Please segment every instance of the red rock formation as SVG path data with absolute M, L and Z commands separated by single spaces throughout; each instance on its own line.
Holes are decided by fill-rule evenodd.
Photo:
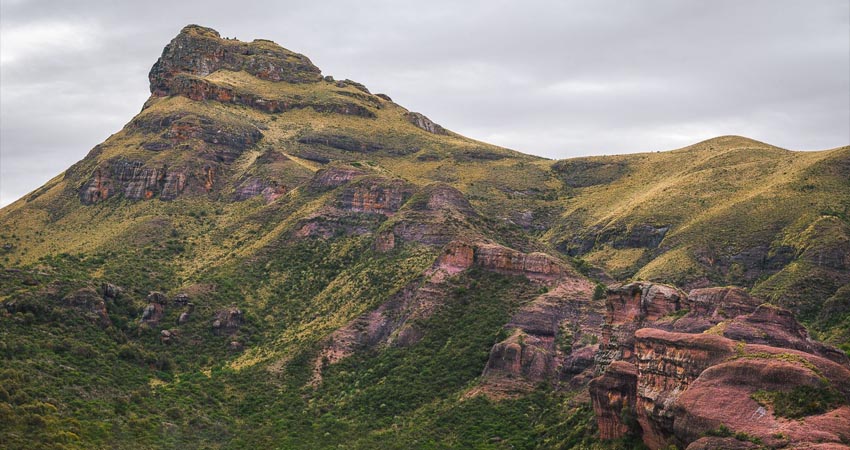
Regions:
M 110 197 L 113 191 L 113 185 L 112 180 L 109 176 L 104 176 L 103 169 L 99 168 L 95 170 L 95 171 L 91 179 L 80 191 L 80 201 L 84 204 L 92 204 L 106 199 Z
M 727 318 L 732 318 L 744 314 L 752 313 L 758 305 L 762 303 L 762 300 L 752 297 L 743 289 L 736 287 L 713 287 L 709 288 L 695 289 L 689 292 L 687 299 L 687 306 L 692 313 L 718 320 L 723 320 Z
M 313 385 L 321 382 L 323 369 L 328 365 L 333 364 L 353 354 L 356 350 L 384 345 L 408 346 L 418 342 L 422 335 L 415 322 L 429 318 L 447 295 L 442 286 L 443 279 L 439 277 L 428 277 L 427 273 L 425 278 L 416 280 L 408 285 L 404 289 L 374 310 L 362 314 L 343 327 L 332 333 L 325 341 L 322 349 L 313 364 Z
M 321 102 L 312 102 L 297 98 L 286 98 L 276 99 L 264 98 L 251 93 L 239 91 L 229 87 L 216 84 L 204 79 L 189 75 L 179 74 L 170 80 L 169 95 L 181 95 L 195 101 L 202 101 L 211 100 L 223 103 L 230 103 L 248 107 L 272 114 L 281 113 L 297 109 L 311 108 L 318 112 L 373 118 L 376 117 L 375 113 L 360 104 L 340 99 L 333 99 Z
M 453 241 L 447 245 L 436 261 L 436 267 L 445 271 L 451 274 L 459 273 L 471 267 L 474 262 L 474 255 L 475 247 L 471 244 L 460 241 Z
M 557 271 L 548 267 L 556 261 L 547 255 L 542 263 L 540 254 L 526 254 L 497 245 L 456 240 L 449 243 L 421 279 L 413 282 L 400 293 L 374 310 L 363 314 L 331 335 L 315 362 L 314 382 L 320 382 L 322 368 L 350 355 L 358 348 L 382 345 L 409 345 L 418 341 L 422 334 L 415 322 L 428 318 L 447 295 L 442 289 L 442 283 L 448 278 L 481 263 L 477 258 L 479 249 L 484 248 L 491 256 L 493 248 L 506 257 L 484 259 L 482 268 L 526 276 L 533 280 L 554 280 L 552 274 L 567 274 L 566 270 L 559 266 Z M 592 363 L 592 352 L 582 351 L 587 343 L 577 344 L 574 352 L 555 349 L 555 338 L 563 322 L 584 322 L 586 329 L 597 329 L 601 324 L 601 304 L 595 308 L 589 303 L 593 285 L 583 277 L 575 276 L 570 278 L 562 277 L 558 286 L 525 308 L 507 327 L 519 330 L 513 339 L 495 346 L 491 353 L 491 362 L 486 370 L 494 376 L 515 374 L 527 380 L 540 380 L 551 378 L 564 359 L 569 356 L 574 356 L 566 365 L 580 372 Z M 528 329 L 530 333 L 523 333 L 522 328 Z M 380 234 L 385 237 L 389 232 Z
M 359 169 L 344 167 L 332 167 L 317 171 L 310 183 L 311 187 L 318 188 L 333 188 L 341 186 L 360 176 L 365 175 L 364 171 Z
M 588 386 L 599 429 L 600 439 L 616 439 L 624 436 L 629 433 L 636 433 L 635 415 L 637 388 L 637 367 L 633 364 L 622 361 L 615 361 L 609 365 L 603 376 L 593 379 Z
M 808 448 L 816 444 L 841 445 L 850 435 L 850 405 L 850 371 L 847 357 L 836 350 L 811 340 L 806 331 L 787 310 L 764 304 L 736 288 L 696 289 L 689 298 L 669 287 L 633 284 L 611 289 L 606 304 L 608 312 L 602 348 L 596 358 L 601 368 L 614 359 L 604 374 L 591 382 L 590 390 L 601 434 L 605 438 L 617 438 L 629 433 L 641 435 L 645 444 L 653 449 L 675 446 L 693 448 L 750 448 L 743 444 L 731 443 L 728 437 L 702 437 L 721 426 L 760 440 L 770 447 Z M 750 396 L 758 390 L 788 391 L 800 386 L 836 389 L 845 397 L 844 406 L 796 421 L 777 417 L 770 408 L 758 403 Z M 622 415 L 636 418 L 637 428 L 629 427 Z M 682 318 L 678 312 L 683 304 L 688 312 Z M 678 329 L 698 332 L 691 333 L 664 331 Z M 635 365 L 634 378 L 627 363 Z M 698 333 L 711 327 L 708 333 Z
M 543 337 L 527 334 L 520 329 L 516 328 L 511 336 L 499 343 L 493 346 L 483 375 L 486 379 L 495 377 L 500 378 L 515 378 L 517 383 L 511 387 L 519 390 L 526 386 L 521 386 L 523 382 L 534 381 L 541 381 L 551 377 L 555 367 L 553 366 L 554 360 L 551 349 L 554 337 L 548 336 Z
M 725 323 L 722 329 L 722 335 L 728 338 L 754 344 L 764 344 L 776 347 L 793 349 L 821 356 L 844 365 L 850 365 L 850 359 L 842 352 L 830 346 L 825 345 L 811 339 L 806 329 L 797 321 L 789 310 L 768 304 L 762 304 L 750 314 L 741 316 Z
M 801 386 L 816 388 L 832 386 L 843 390 L 846 397 L 850 390 L 850 369 L 809 354 L 763 346 L 746 346 L 742 351 L 743 356 L 708 368 L 683 392 L 674 406 L 675 412 L 673 435 L 681 442 L 687 443 L 699 439 L 704 433 L 722 426 L 759 439 L 769 448 L 803 448 L 815 444 L 828 444 L 828 448 L 846 448 L 843 444 L 850 436 L 850 406 L 844 405 L 826 412 L 797 419 L 789 419 L 775 416 L 770 405 L 760 405 L 752 396 L 756 391 L 785 392 Z
M 405 241 L 441 247 L 462 235 L 475 235 L 474 227 L 469 221 L 479 216 L 461 192 L 450 186 L 440 183 L 436 183 L 421 188 L 415 197 L 407 203 L 404 210 L 393 222 L 393 231 L 395 235 Z
M 596 358 L 600 365 L 600 369 L 604 370 L 605 366 L 612 361 L 620 359 L 633 362 L 634 333 L 648 322 L 659 319 L 680 310 L 686 295 L 674 287 L 658 284 L 639 282 L 609 288 L 605 302 L 606 308 L 606 323 L 602 330 L 602 338 L 600 344 L 600 355 Z
M 413 187 L 403 181 L 376 177 L 358 181 L 356 184 L 348 186 L 343 190 L 340 200 L 340 208 L 347 211 L 373 213 L 389 215 L 399 210 L 404 202 L 413 194 Z
M 151 91 L 154 95 L 163 96 L 172 94 L 172 83 L 176 75 L 182 73 L 200 76 L 205 76 L 221 69 L 236 71 L 245 71 L 261 79 L 273 81 L 283 81 L 295 83 L 317 82 L 322 79 L 320 70 L 312 64 L 308 58 L 280 47 L 269 41 L 259 40 L 249 43 L 222 38 L 215 30 L 194 25 L 188 25 L 164 49 L 162 55 L 151 70 L 149 77 L 151 84 Z
M 565 274 L 564 265 L 554 258 L 544 253 L 533 253 L 527 254 L 496 244 L 481 243 L 476 245 L 474 254 L 475 264 L 483 268 L 506 274 L 522 275 L 533 280 L 540 281 L 553 282 Z
M 674 405 L 680 395 L 705 369 L 726 359 L 735 353 L 735 342 L 718 336 L 707 334 L 672 333 L 660 330 L 644 328 L 635 332 L 635 351 L 638 373 L 636 415 L 642 430 L 644 442 L 651 448 L 663 448 L 675 442 L 673 435 Z
M 507 339 L 493 346 L 483 376 L 481 391 L 498 396 L 526 390 L 543 381 L 547 381 L 556 384 L 567 382 L 574 385 L 587 381 L 577 375 L 591 369 L 598 348 L 595 344 L 603 321 L 602 302 L 592 300 L 593 285 L 586 279 L 577 276 L 562 279 L 555 288 L 538 297 L 515 313 L 505 327 L 511 334 Z
M 80 200 L 83 204 L 93 204 L 107 199 L 119 193 L 123 194 L 125 198 L 136 200 L 158 197 L 163 200 L 172 200 L 181 194 L 186 186 L 187 176 L 184 169 L 169 169 L 165 166 L 159 167 L 147 167 L 140 161 L 114 160 L 95 170 L 90 181 L 83 186 L 79 192 Z

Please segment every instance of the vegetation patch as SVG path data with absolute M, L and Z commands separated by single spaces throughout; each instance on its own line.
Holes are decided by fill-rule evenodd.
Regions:
M 762 406 L 773 408 L 774 413 L 778 416 L 795 419 L 827 412 L 845 403 L 843 396 L 836 390 L 830 387 L 798 386 L 789 391 L 775 391 L 759 390 L 750 396 Z

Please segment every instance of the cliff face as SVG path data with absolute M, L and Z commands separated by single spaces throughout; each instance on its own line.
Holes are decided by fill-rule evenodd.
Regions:
M 492 347 L 483 375 L 482 391 L 497 396 L 530 390 L 539 383 L 545 382 L 557 387 L 581 386 L 592 376 L 594 357 L 598 349 L 596 343 L 601 332 L 603 311 L 601 302 L 592 299 L 593 284 L 586 280 L 575 276 L 563 278 L 550 290 L 519 309 L 504 327 L 508 337 Z
M 263 80 L 299 83 L 315 82 L 321 80 L 321 72 L 305 56 L 286 50 L 268 41 L 258 40 L 248 43 L 235 40 L 224 40 L 216 30 L 195 25 L 189 25 L 182 30 L 179 35 L 166 46 L 160 58 L 154 65 L 150 73 L 151 92 L 156 96 L 174 95 L 175 77 L 180 74 L 187 74 L 202 77 L 222 69 L 234 71 L 245 71 L 258 78 Z
M 642 437 L 645 444 L 653 449 L 676 445 L 681 447 L 708 448 L 712 445 L 724 446 L 723 435 L 712 439 L 702 437 L 717 431 L 721 426 L 773 445 L 805 446 L 818 442 L 832 442 L 838 445 L 847 439 L 847 418 L 843 412 L 849 398 L 845 380 L 850 374 L 847 355 L 809 339 L 806 331 L 787 310 L 764 304 L 737 288 L 696 289 L 687 296 L 669 287 L 643 284 L 618 287 L 610 290 L 606 303 L 608 316 L 598 361 L 602 369 L 613 354 L 613 360 L 602 375 L 592 381 L 589 386 L 602 437 L 610 439 L 630 434 Z M 787 419 L 778 404 L 764 403 L 765 393 L 778 392 L 780 397 L 807 387 L 836 393 L 837 403 L 807 413 L 798 421 Z

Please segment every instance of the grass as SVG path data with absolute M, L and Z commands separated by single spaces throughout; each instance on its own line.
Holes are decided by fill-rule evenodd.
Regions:
M 773 391 L 759 390 L 750 396 L 762 406 L 771 407 L 776 415 L 792 419 L 797 419 L 826 412 L 846 403 L 842 395 L 834 389 L 827 387 L 804 386 L 795 387 L 788 391 Z

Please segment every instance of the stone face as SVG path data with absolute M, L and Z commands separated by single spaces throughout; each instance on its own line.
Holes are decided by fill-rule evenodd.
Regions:
M 461 241 L 455 241 L 447 245 L 437 260 L 436 266 L 446 271 L 451 274 L 459 273 L 471 267 L 474 262 L 474 245 Z
M 384 146 L 378 143 L 365 141 L 347 135 L 326 133 L 324 134 L 313 134 L 300 137 L 297 141 L 302 144 L 327 146 L 334 149 L 357 153 L 369 153 L 378 151 L 384 149 Z
M 164 315 L 164 305 L 157 303 L 148 303 L 142 312 L 141 319 L 141 323 L 152 325 L 157 325 L 161 320 Z
M 606 364 L 612 361 L 620 359 L 630 362 L 635 362 L 633 357 L 634 347 L 634 333 L 648 322 L 659 319 L 680 310 L 687 296 L 682 292 L 671 286 L 651 283 L 638 282 L 609 288 L 605 302 L 606 308 L 606 323 L 603 328 L 599 354 L 597 360 L 603 370 Z
M 446 135 L 449 133 L 443 127 L 435 123 L 421 113 L 413 112 L 409 112 L 404 115 L 410 123 L 423 130 L 433 134 Z
M 547 353 L 547 344 L 543 338 L 525 333 L 517 328 L 514 334 L 507 339 L 493 346 L 484 373 L 485 377 L 491 376 L 495 373 L 509 374 L 521 380 L 542 380 L 552 375 L 553 369 L 553 358 Z
M 763 302 L 760 299 L 752 297 L 743 289 L 736 287 L 714 287 L 710 288 L 695 289 L 689 292 L 688 297 L 688 308 L 695 314 L 721 320 L 728 318 L 733 318 L 739 315 L 751 313 Z
M 247 179 L 236 188 L 234 195 L 234 199 L 238 201 L 242 201 L 261 194 L 267 186 L 261 179 L 252 177 Z
M 585 278 L 565 273 L 553 288 L 519 309 L 504 327 L 510 336 L 493 346 L 482 376 L 481 391 L 497 397 L 530 390 L 541 382 L 547 382 L 555 386 L 568 385 L 573 387 L 582 385 L 592 377 L 594 357 L 598 350 L 596 343 L 601 332 L 604 309 L 601 301 L 592 300 L 594 285 Z M 532 280 L 539 274 L 531 273 Z
M 91 321 L 103 327 L 107 327 L 111 325 L 111 321 L 106 308 L 106 304 L 104 300 L 97 291 L 91 288 L 82 288 L 68 295 L 62 299 L 64 305 L 75 309 L 81 312 Z
M 361 349 L 372 348 L 383 345 L 408 346 L 418 342 L 422 335 L 415 322 L 429 318 L 447 295 L 443 287 L 444 278 L 433 276 L 427 276 L 411 283 L 376 309 L 362 314 L 343 327 L 333 332 L 324 343 L 322 349 L 314 362 L 313 379 L 314 384 L 321 382 L 323 369 L 328 365 L 334 364 Z
M 413 188 L 403 181 L 397 180 L 374 179 L 364 181 L 348 187 L 343 192 L 340 199 L 341 209 L 357 212 L 362 212 L 382 214 L 391 214 L 399 210 L 404 202 L 413 194 Z
M 475 263 L 483 268 L 496 271 L 501 273 L 523 275 L 531 279 L 541 281 L 553 281 L 562 276 L 565 272 L 564 266 L 551 256 L 543 253 L 524 253 L 495 244 L 480 244 L 475 247 Z
M 631 227 L 626 234 L 613 240 L 612 245 L 615 248 L 657 248 L 670 228 L 669 226 L 655 226 L 647 224 L 642 224 Z
M 460 235 L 467 234 L 472 227 L 469 222 L 479 216 L 462 193 L 453 187 L 440 183 L 436 183 L 424 187 L 409 201 L 405 205 L 405 209 L 394 222 L 393 229 L 394 234 L 402 240 L 440 247 L 444 246 Z
M 454 187 L 440 183 L 436 183 L 426 187 L 427 199 L 424 209 L 429 211 L 454 210 L 466 215 L 476 215 L 475 210 L 464 195 Z
M 111 283 L 103 283 L 101 287 L 101 291 L 104 299 L 113 300 L 117 300 L 123 293 L 123 289 L 120 287 Z
M 332 189 L 348 183 L 357 177 L 367 174 L 363 170 L 347 167 L 332 167 L 319 170 L 310 181 L 309 185 L 312 190 L 323 190 Z
M 787 310 L 766 304 L 735 287 L 696 289 L 687 296 L 672 287 L 647 283 L 634 283 L 611 288 L 606 302 L 607 314 L 600 351 L 596 358 L 598 367 L 609 369 L 590 383 L 590 391 L 601 434 L 606 438 L 618 438 L 628 434 L 641 436 L 647 446 L 654 449 L 675 445 L 681 448 L 725 448 L 728 438 L 703 436 L 721 426 L 758 438 L 771 447 L 805 448 L 815 443 L 837 444 L 846 440 L 848 434 L 837 430 L 850 430 L 850 417 L 842 412 L 846 404 L 834 411 L 803 418 L 802 422 L 776 417 L 771 409 L 758 403 L 750 396 L 757 391 L 787 391 L 802 386 L 836 389 L 850 401 L 850 363 L 844 353 L 810 339 L 807 332 Z M 633 418 L 628 424 L 622 417 Z
M 162 55 L 153 67 L 149 75 L 151 86 L 151 93 L 158 96 L 172 95 L 172 83 L 175 75 L 182 73 L 200 76 L 206 76 L 220 69 L 235 71 L 245 71 L 264 80 L 296 83 L 315 82 L 321 80 L 321 72 L 307 57 L 287 50 L 269 41 L 259 40 L 249 43 L 222 38 L 215 30 L 194 25 L 188 25 L 164 49 Z
M 178 170 L 169 172 L 166 167 L 146 167 L 142 161 L 115 160 L 103 167 L 96 169 L 90 180 L 79 190 L 79 197 L 82 204 L 91 204 L 106 200 L 111 197 L 120 193 L 126 198 L 136 200 L 150 199 L 158 196 L 164 200 L 170 200 L 176 198 L 182 191 L 185 186 L 186 174 Z
M 195 101 L 205 101 L 210 100 L 225 103 L 230 103 L 248 107 L 271 114 L 275 114 L 309 107 L 319 112 L 372 118 L 376 117 L 375 113 L 366 107 L 354 102 L 341 99 L 332 99 L 321 102 L 310 101 L 299 97 L 273 98 L 265 98 L 252 93 L 236 90 L 228 86 L 217 84 L 211 81 L 184 74 L 177 74 L 169 82 L 169 95 L 180 95 Z
M 850 361 L 846 354 L 834 348 L 811 339 L 806 328 L 797 321 L 789 310 L 764 303 L 750 314 L 737 317 L 736 319 L 728 322 L 723 330 L 723 336 L 728 338 L 753 344 L 762 344 L 777 347 L 797 350 L 823 357 L 845 365 L 850 365 Z
M 609 365 L 604 374 L 600 377 L 593 379 L 589 385 L 589 390 L 599 429 L 600 439 L 616 439 L 634 431 L 635 423 L 627 423 L 628 417 L 636 421 L 635 414 L 637 391 L 637 367 L 633 364 L 622 361 L 615 361 Z
M 638 370 L 636 416 L 642 430 L 644 442 L 652 448 L 662 448 L 674 442 L 673 435 L 673 423 L 676 411 L 673 407 L 681 393 L 707 368 L 722 361 L 732 355 L 735 350 L 734 342 L 716 335 L 704 334 L 671 333 L 660 330 L 644 328 L 635 332 L 635 345 L 636 365 Z
M 213 321 L 212 326 L 213 332 L 218 335 L 226 335 L 233 334 L 240 328 L 244 321 L 244 316 L 242 311 L 239 308 L 231 307 L 217 312 Z
M 850 435 L 850 406 L 844 405 L 823 413 L 810 415 L 794 420 L 774 416 L 771 405 L 763 406 L 751 397 L 757 391 L 786 392 L 803 385 L 815 389 L 830 385 L 840 390 L 846 397 L 850 379 L 850 370 L 810 354 L 762 346 L 746 346 L 742 353 L 753 357 L 744 356 L 714 365 L 703 372 L 680 397 L 674 407 L 676 411 L 673 432 L 679 441 L 686 442 L 697 440 L 707 431 L 717 429 L 720 425 L 761 439 L 768 448 L 802 448 L 815 443 L 834 446 L 843 444 Z

